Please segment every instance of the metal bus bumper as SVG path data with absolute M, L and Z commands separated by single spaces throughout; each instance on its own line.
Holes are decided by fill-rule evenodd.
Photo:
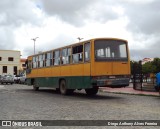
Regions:
M 100 87 L 104 87 L 119 88 L 129 86 L 129 80 L 131 79 L 127 78 L 118 78 L 116 79 L 97 79 L 96 81 L 94 80 L 92 84 L 97 86 Z

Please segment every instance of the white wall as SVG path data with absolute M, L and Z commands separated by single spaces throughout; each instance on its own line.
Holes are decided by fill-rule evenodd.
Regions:
M 20 67 L 20 51 L 8 50 L 0 50 L 0 56 L 2 59 L 0 62 L 0 75 L 4 74 L 3 73 L 3 66 L 7 66 L 7 74 L 12 74 L 13 76 L 14 72 L 13 74 L 14 70 L 14 66 L 17 66 L 17 71 L 19 71 Z M 14 60 L 12 61 L 8 61 L 8 57 L 13 57 Z

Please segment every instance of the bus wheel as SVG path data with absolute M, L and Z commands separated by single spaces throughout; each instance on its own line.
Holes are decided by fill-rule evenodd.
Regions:
M 40 88 L 36 86 L 35 81 L 33 83 L 33 89 L 36 91 L 40 90 L 38 89 Z
M 66 95 L 68 91 L 66 85 L 66 81 L 65 80 L 61 80 L 60 83 L 60 87 L 59 85 L 60 89 L 59 87 L 60 91 L 60 92 L 62 95 Z
M 72 94 L 74 90 L 72 89 L 67 89 L 66 85 L 66 81 L 65 80 L 61 80 L 60 83 L 59 89 L 61 94 L 63 95 L 67 95 Z
M 86 89 L 85 88 L 85 92 L 88 94 L 86 95 L 96 95 L 98 91 L 98 87 L 92 87 L 94 88 Z

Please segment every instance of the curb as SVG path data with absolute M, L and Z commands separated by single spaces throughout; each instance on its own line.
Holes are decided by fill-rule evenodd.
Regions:
M 160 95 L 159 94 L 155 95 L 157 94 L 144 94 L 138 93 L 124 92 L 112 91 L 102 90 L 104 89 L 99 89 L 100 92 L 109 93 L 120 94 L 133 95 L 143 96 L 147 96 L 160 97 Z

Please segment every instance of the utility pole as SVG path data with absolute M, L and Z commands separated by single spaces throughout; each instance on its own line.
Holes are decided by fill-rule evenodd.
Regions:
M 35 53 L 35 43 L 37 38 L 40 38 L 38 37 L 30 39 L 34 41 L 34 55 Z

